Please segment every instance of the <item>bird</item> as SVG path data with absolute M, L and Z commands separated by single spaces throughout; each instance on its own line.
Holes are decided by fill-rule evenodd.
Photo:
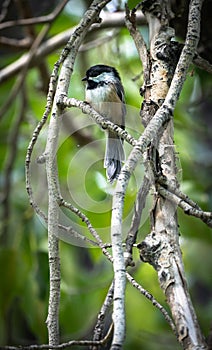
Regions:
M 125 128 L 125 117 L 126 113 L 125 94 L 119 73 L 114 67 L 102 64 L 98 64 L 90 67 L 86 72 L 85 77 L 81 80 L 86 82 L 85 91 L 85 100 L 100 114 L 110 121 L 119 126 L 124 130 Z M 105 130 L 106 134 L 106 144 L 104 162 L 104 168 L 106 168 L 106 175 L 109 182 L 112 183 L 117 179 L 121 171 L 122 163 L 125 159 L 125 155 L 123 147 L 123 140 L 114 132 L 110 130 Z

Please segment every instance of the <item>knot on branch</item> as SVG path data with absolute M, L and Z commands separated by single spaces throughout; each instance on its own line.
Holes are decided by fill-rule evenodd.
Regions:
M 160 250 L 161 245 L 161 241 L 154 231 L 147 235 L 146 238 L 141 243 L 137 245 L 140 254 L 140 258 L 143 262 L 147 262 L 151 264 L 155 269 L 158 269 L 159 267 L 158 262 L 158 258 L 157 256 Z
M 142 121 L 143 124 L 145 128 L 146 128 L 152 118 L 155 114 L 159 107 L 158 104 L 151 100 L 147 101 L 148 100 L 143 100 L 142 104 L 142 108 L 141 109 L 140 114 Z
M 176 42 L 178 41 L 173 40 L 175 35 L 175 33 L 174 29 L 168 26 L 162 26 L 159 31 L 154 37 L 151 43 L 151 52 L 152 58 L 156 61 L 161 60 L 164 64 L 164 69 L 166 69 L 169 74 L 173 75 L 175 69 L 181 53 L 183 46 L 183 44 Z
M 154 1 L 156 0 L 143 0 L 142 3 L 142 11 L 145 15 L 147 13 L 145 12 L 151 13 L 154 17 L 161 18 L 162 9 L 161 8 L 161 4 L 160 0 Z
M 158 19 L 161 23 L 162 25 L 166 25 L 168 24 L 170 19 L 174 18 L 174 14 L 168 1 L 156 0 L 143 0 L 142 3 L 142 10 L 144 14 L 148 17 L 149 14 L 152 18 Z
M 38 156 L 36 160 L 37 164 L 44 164 L 46 161 L 46 154 L 45 153 L 41 154 L 40 156 Z
M 148 263 L 152 265 L 158 273 L 159 280 L 162 287 L 165 291 L 169 285 L 174 283 L 174 276 L 172 270 L 172 265 L 171 260 L 174 252 L 168 240 L 168 236 L 165 231 L 159 232 L 152 231 L 149 235 L 147 235 L 144 241 L 137 245 L 140 255 L 141 260 Z
M 65 99 L 68 97 L 64 94 L 60 94 L 60 96 L 58 96 L 57 101 L 56 100 L 57 106 L 61 109 L 65 109 L 66 106 Z
M 179 59 L 183 46 L 183 44 L 179 43 L 178 42 L 173 40 L 174 36 L 175 36 L 175 32 L 173 28 L 166 26 L 162 26 L 159 32 L 156 36 L 154 41 L 154 45 L 152 48 L 157 59 L 164 61 L 170 64 L 175 67 Z

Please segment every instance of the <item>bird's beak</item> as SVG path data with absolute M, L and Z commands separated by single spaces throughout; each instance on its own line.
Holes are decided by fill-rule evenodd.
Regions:
M 83 81 L 87 81 L 87 77 L 86 76 L 81 80 Z

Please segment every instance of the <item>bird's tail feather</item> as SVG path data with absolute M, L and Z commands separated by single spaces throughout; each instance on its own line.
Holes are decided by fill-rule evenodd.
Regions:
M 106 141 L 106 149 L 105 153 L 104 166 L 106 169 L 107 177 L 110 183 L 111 183 L 116 179 L 117 179 L 121 170 L 121 163 L 125 160 L 125 156 L 123 146 L 123 140 L 122 140 L 117 136 L 109 132 Z

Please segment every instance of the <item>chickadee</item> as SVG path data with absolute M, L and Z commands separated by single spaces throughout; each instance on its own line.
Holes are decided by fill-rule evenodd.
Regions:
M 105 65 L 96 65 L 91 67 L 87 70 L 86 75 L 81 81 L 86 81 L 85 98 L 97 112 L 106 118 L 124 129 L 125 129 L 125 118 L 126 110 L 124 94 L 124 89 L 122 85 L 120 77 L 116 69 L 113 67 Z M 117 179 L 121 170 L 121 163 L 125 160 L 125 156 L 123 146 L 123 140 L 111 131 L 106 131 L 107 135 L 106 142 L 106 146 L 104 162 L 104 166 L 106 170 L 107 177 L 110 183 Z

